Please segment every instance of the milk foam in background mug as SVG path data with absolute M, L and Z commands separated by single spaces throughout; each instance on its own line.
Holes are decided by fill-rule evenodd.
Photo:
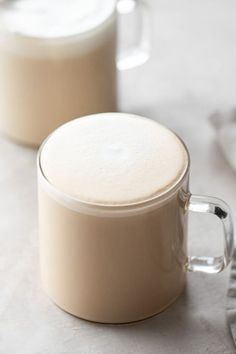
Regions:
M 104 111 L 117 111 L 117 67 L 122 70 L 130 68 L 144 63 L 149 55 L 149 22 L 146 5 L 142 0 L 46 0 L 16 0 L 16 1 L 0 1 L 0 131 L 20 142 L 35 146 L 39 145 L 46 136 L 56 128 L 67 121 L 81 116 Z M 122 19 L 122 25 L 126 23 L 125 18 L 129 18 L 127 30 L 127 36 L 135 29 L 133 44 L 117 52 L 117 26 L 118 18 Z
M 121 113 L 103 113 L 76 119 L 61 126 L 46 139 L 38 152 L 38 183 L 41 275 L 44 289 L 53 301 L 64 310 L 83 319 L 105 323 L 124 323 L 144 319 L 160 312 L 173 303 L 183 290 L 187 272 L 219 273 L 230 263 L 233 246 L 233 227 L 229 208 L 223 201 L 211 197 L 192 195 L 189 190 L 190 157 L 186 146 L 175 134 L 163 126 L 152 120 L 138 116 Z M 188 256 L 186 252 L 188 211 L 214 214 L 223 222 L 224 255 L 216 257 L 200 257 Z

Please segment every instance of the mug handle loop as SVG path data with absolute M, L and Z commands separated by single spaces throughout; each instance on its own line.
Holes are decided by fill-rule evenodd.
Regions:
M 149 10 L 147 4 L 142 0 L 117 0 L 117 11 L 121 16 L 125 15 L 132 14 L 135 20 L 135 23 L 139 32 L 139 38 L 136 39 L 138 43 L 134 45 L 130 48 L 125 51 L 121 51 L 116 60 L 118 70 L 126 70 L 144 64 L 148 59 L 150 55 L 150 21 Z
M 230 210 L 227 204 L 223 201 L 217 198 L 209 197 L 210 196 L 191 195 L 188 201 L 187 210 L 200 213 L 207 213 L 215 215 L 222 221 L 223 228 L 224 242 L 224 255 L 215 257 L 199 257 L 193 256 L 187 257 L 187 261 L 185 265 L 185 270 L 192 272 L 199 272 L 210 273 L 212 274 L 221 272 L 230 262 L 232 258 L 233 248 L 233 236 L 234 238 L 232 218 Z

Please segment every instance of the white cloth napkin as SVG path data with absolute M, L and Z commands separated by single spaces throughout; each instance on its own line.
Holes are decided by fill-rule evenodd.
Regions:
M 224 113 L 220 112 L 215 113 L 210 116 L 210 120 L 216 131 L 216 135 L 217 141 L 226 159 L 233 169 L 236 171 L 236 108 Z M 226 312 L 228 324 L 234 341 L 236 345 L 236 248 L 234 251 L 231 267 L 229 285 L 227 295 Z
M 212 124 L 216 131 L 217 141 L 226 159 L 233 169 L 236 171 L 236 108 L 230 111 L 226 112 L 219 112 L 215 113 L 210 116 L 210 120 Z
M 231 334 L 236 345 L 236 251 L 235 249 L 231 266 L 230 277 L 229 286 L 227 294 L 226 312 L 227 318 L 228 323 Z

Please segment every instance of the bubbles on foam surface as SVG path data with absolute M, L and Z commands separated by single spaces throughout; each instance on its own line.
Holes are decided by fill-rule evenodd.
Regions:
M 174 185 L 183 175 L 187 166 L 187 153 L 182 143 L 171 131 L 151 120 L 129 114 L 113 113 L 107 113 L 77 119 L 59 128 L 49 139 L 45 144 L 41 153 L 41 164 L 44 174 L 49 181 L 62 192 L 84 201 L 109 205 L 134 203 L 152 198 Z

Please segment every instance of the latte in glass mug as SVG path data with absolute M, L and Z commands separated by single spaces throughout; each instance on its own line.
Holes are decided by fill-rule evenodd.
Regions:
M 120 113 L 104 113 L 76 119 L 60 127 L 45 140 L 38 154 L 38 180 L 41 272 L 44 289 L 54 302 L 63 309 L 83 319 L 105 323 L 122 323 L 140 320 L 158 313 L 173 303 L 183 290 L 187 271 L 200 271 L 210 273 L 218 273 L 230 262 L 232 251 L 233 230 L 229 207 L 221 200 L 209 197 L 192 196 L 189 191 L 189 175 L 190 163 L 189 154 L 184 144 L 172 131 L 152 120 L 135 115 Z M 212 213 L 219 217 L 224 224 L 225 254 L 220 257 L 189 257 L 186 250 L 188 210 Z
M 45 137 L 56 128 L 67 121 L 77 117 L 93 113 L 107 111 L 117 111 L 117 65 L 124 69 L 140 64 L 146 60 L 148 55 L 148 42 L 145 33 L 147 26 L 145 6 L 141 3 L 134 6 L 133 13 L 143 29 L 138 45 L 132 48 L 117 59 L 117 14 L 119 10 L 118 5 L 125 1 L 107 0 L 39 0 L 17 0 L 0 2 L 0 131 L 20 142 L 36 146 L 40 144 Z

